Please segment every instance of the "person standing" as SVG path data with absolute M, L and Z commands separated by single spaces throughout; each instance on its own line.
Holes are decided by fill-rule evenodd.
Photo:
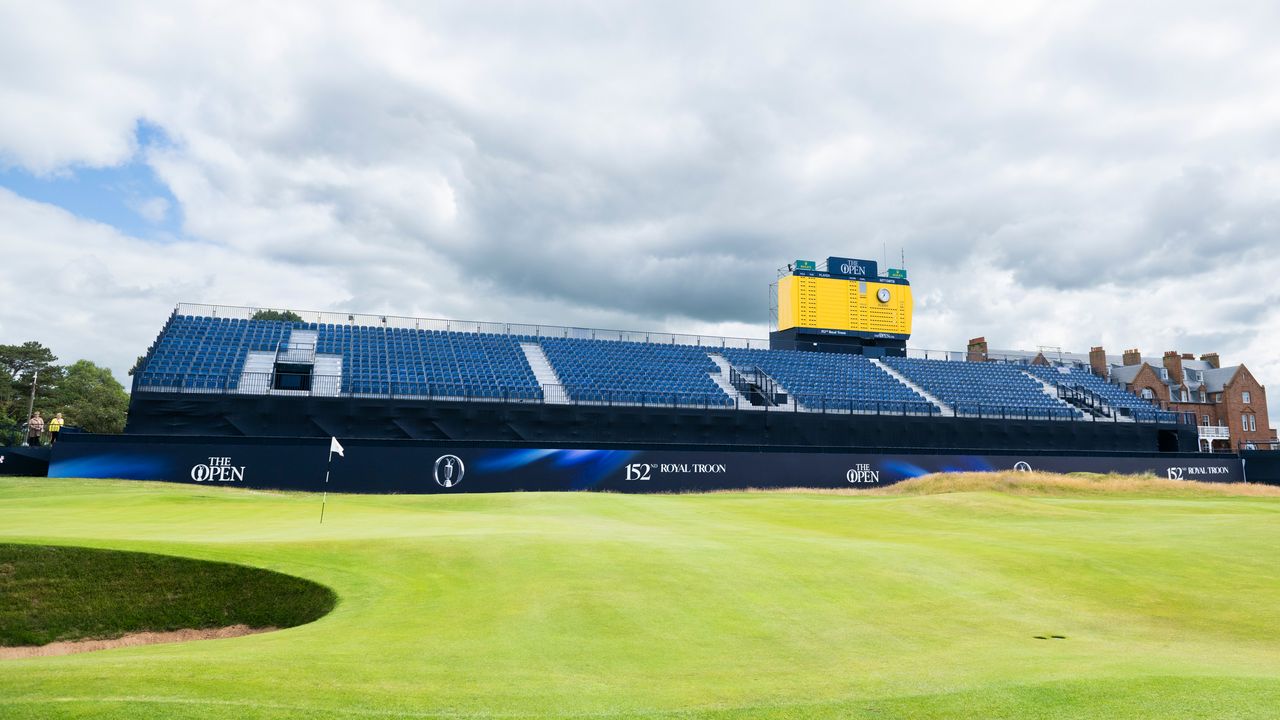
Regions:
M 37 410 L 29 420 L 28 425 L 28 445 L 33 447 L 40 446 L 40 437 L 45 428 L 45 424 L 40 412 Z
M 50 442 L 51 446 L 56 444 L 60 432 L 64 424 L 63 414 L 59 412 L 52 418 L 48 424 L 48 428 L 50 436 Z

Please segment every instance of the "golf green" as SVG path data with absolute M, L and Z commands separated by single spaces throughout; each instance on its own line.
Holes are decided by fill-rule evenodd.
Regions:
M 317 621 L 289 629 L 237 638 L 135 647 L 56 657 L 0 660 L 0 717 L 241 718 L 1107 718 L 1273 718 L 1280 714 L 1280 498 L 1184 493 L 1022 495 L 985 491 L 916 495 L 773 493 L 643 496 L 581 493 L 420 496 L 331 496 L 322 526 L 319 496 L 134 482 L 0 478 L 0 541 L 142 551 L 260 567 L 319 582 L 337 592 L 338 606 Z

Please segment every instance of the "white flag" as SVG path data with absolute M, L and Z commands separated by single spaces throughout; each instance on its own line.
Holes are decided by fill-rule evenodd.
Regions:
M 345 458 L 344 452 L 344 448 L 335 437 L 331 437 L 330 453 L 336 453 L 341 456 Z

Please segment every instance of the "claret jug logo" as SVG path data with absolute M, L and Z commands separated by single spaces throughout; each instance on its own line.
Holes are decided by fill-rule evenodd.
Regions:
M 442 487 L 449 488 L 456 486 L 461 482 L 465 473 L 465 467 L 461 458 L 454 455 L 443 455 L 435 461 L 433 473 L 435 481 Z
M 230 457 L 209 457 L 207 464 L 197 464 L 192 467 L 190 473 L 191 479 L 196 482 L 244 482 L 245 466 L 233 466 Z
M 1013 467 L 1013 471 L 1018 472 L 1032 472 L 1032 468 L 1028 462 L 1024 461 L 1017 461 Z

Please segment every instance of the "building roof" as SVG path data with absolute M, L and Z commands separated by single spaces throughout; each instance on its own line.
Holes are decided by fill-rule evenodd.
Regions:
M 1212 368 L 1204 372 L 1204 383 L 1206 392 L 1214 393 L 1223 391 L 1225 385 L 1229 383 L 1235 375 L 1240 366 L 1232 366 L 1218 369 Z
M 1144 365 L 1135 365 L 1113 366 L 1110 370 L 1111 381 L 1126 384 L 1131 384 Z

